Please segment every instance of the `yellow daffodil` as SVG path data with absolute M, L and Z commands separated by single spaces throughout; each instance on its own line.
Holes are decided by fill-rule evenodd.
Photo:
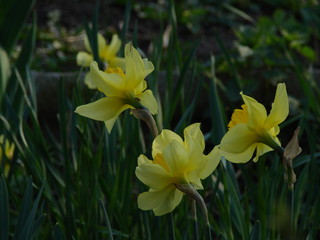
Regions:
M 118 36 L 117 34 L 114 34 L 111 41 L 109 45 L 107 43 L 104 37 L 100 34 L 98 34 L 98 52 L 100 60 L 104 63 L 106 68 L 109 67 L 119 67 L 125 70 L 125 59 L 120 57 L 117 57 L 116 55 L 120 49 L 121 45 L 121 41 Z M 89 67 L 93 59 L 92 51 L 88 40 L 87 36 L 86 36 L 84 41 L 85 47 L 88 52 L 86 52 L 80 51 L 77 55 L 77 65 L 85 67 Z M 96 87 L 93 82 L 93 81 L 90 77 L 90 75 L 86 75 L 85 79 L 85 83 L 87 84 L 89 88 L 93 89 L 97 88 Z
M 0 167 L 2 164 L 2 162 L 4 158 L 3 156 L 5 155 L 5 157 L 9 160 L 11 160 L 13 157 L 15 147 L 14 143 L 10 143 L 8 139 L 4 140 L 4 136 L 2 134 L 0 137 Z M 10 168 L 10 164 L 6 162 L 4 165 L 4 171 L 3 171 L 5 176 L 7 176 Z
M 258 161 L 258 158 L 265 153 L 276 149 L 280 149 L 281 145 L 277 136 L 280 130 L 278 125 L 287 118 L 289 111 L 288 98 L 285 83 L 278 83 L 275 98 L 269 115 L 268 116 L 265 107 L 254 99 L 241 93 L 240 93 L 245 104 L 242 105 L 242 109 L 236 109 L 231 118 L 229 125 L 229 130 L 222 139 L 220 144 L 221 154 L 230 161 L 236 163 L 244 163 L 249 161 L 255 152 L 254 162 Z
M 204 137 L 200 129 L 200 124 L 196 123 L 191 125 L 184 130 L 184 142 L 180 136 L 169 130 L 163 130 L 160 135 L 155 138 L 152 147 L 152 151 L 153 161 L 149 160 L 146 156 L 140 155 L 138 159 L 138 165 L 136 169 L 136 176 L 145 184 L 150 187 L 149 191 L 143 193 L 138 196 L 138 205 L 141 210 L 153 210 L 156 216 L 163 215 L 172 211 L 181 201 L 184 192 L 178 189 L 186 188 L 178 186 L 189 186 L 196 189 L 203 189 L 200 179 L 204 179 L 210 175 L 217 166 L 220 160 L 220 154 L 218 148 L 214 148 L 207 156 L 203 154 L 205 146 Z
M 133 47 L 131 43 L 125 45 L 125 53 L 126 73 L 120 68 L 108 68 L 106 72 L 99 70 L 96 62 L 92 62 L 90 66 L 90 77 L 99 90 L 107 96 L 95 102 L 80 106 L 76 108 L 75 112 L 81 115 L 95 120 L 104 121 L 109 132 L 111 131 L 114 124 L 120 113 L 127 109 L 133 109 L 146 108 L 153 114 L 157 114 L 158 106 L 151 90 L 146 90 L 147 84 L 144 79 L 148 75 L 155 69 L 152 63 L 146 59 L 142 59 L 138 51 Z

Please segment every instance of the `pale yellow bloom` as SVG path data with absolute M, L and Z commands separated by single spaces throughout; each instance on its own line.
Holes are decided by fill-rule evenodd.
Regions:
M 120 50 L 121 44 L 122 43 L 117 34 L 114 34 L 111 41 L 109 45 L 107 43 L 104 37 L 100 34 L 98 34 L 98 52 L 100 60 L 105 64 L 106 68 L 109 67 L 119 67 L 125 70 L 125 59 L 120 57 L 116 56 L 119 50 Z M 89 67 L 91 63 L 93 60 L 93 56 L 92 52 L 87 36 L 86 36 L 84 41 L 85 47 L 88 52 L 86 52 L 80 51 L 77 55 L 77 65 L 85 67 Z M 89 77 L 91 76 L 87 74 L 85 77 L 85 82 L 88 86 L 88 87 L 92 89 L 96 88 L 96 87 L 93 82 L 93 80 Z
M 146 90 L 147 84 L 144 79 L 148 75 L 155 69 L 152 63 L 146 59 L 142 59 L 138 51 L 133 47 L 131 43 L 125 45 L 125 51 L 126 73 L 120 68 L 108 68 L 106 72 L 99 70 L 96 62 L 92 62 L 90 66 L 90 77 L 99 90 L 107 96 L 100 99 L 95 102 L 80 106 L 76 108 L 75 112 L 83 116 L 100 121 L 104 121 L 109 132 L 111 131 L 114 124 L 120 113 L 127 109 L 146 108 L 153 114 L 157 114 L 158 106 L 151 90 Z
M 4 156 L 9 160 L 11 160 L 13 157 L 15 147 L 14 143 L 10 143 L 8 139 L 4 140 L 4 136 L 2 135 L 0 135 L 0 167 L 2 164 L 2 162 L 4 158 Z M 4 171 L 3 171 L 5 176 L 7 176 L 10 168 L 10 165 L 7 161 L 4 165 Z
M 150 187 L 149 191 L 143 193 L 138 196 L 138 205 L 141 210 L 153 210 L 156 216 L 163 215 L 172 211 L 181 201 L 183 194 L 176 186 L 180 184 L 184 184 L 190 185 L 196 189 L 204 189 L 200 181 L 210 175 L 217 166 L 220 160 L 220 154 L 218 148 L 214 148 L 207 156 L 203 154 L 205 146 L 204 137 L 200 129 L 200 124 L 196 123 L 191 125 L 184 130 L 184 142 L 180 136 L 169 130 L 163 130 L 160 135 L 155 138 L 152 147 L 152 151 L 153 161 L 149 160 L 146 156 L 140 155 L 138 159 L 138 165 L 136 169 L 136 176 L 145 184 Z
M 240 93 L 245 104 L 242 105 L 242 109 L 236 109 L 233 114 L 229 126 L 229 130 L 222 139 L 220 144 L 221 154 L 228 160 L 235 163 L 244 163 L 249 161 L 255 152 L 254 162 L 258 161 L 259 157 L 265 153 L 281 147 L 280 141 L 277 137 L 280 131 L 279 126 L 277 126 L 287 118 L 289 112 L 288 95 L 287 97 L 286 85 L 283 83 L 278 83 L 275 97 L 270 114 L 268 116 L 265 107 L 254 99 L 241 93 Z

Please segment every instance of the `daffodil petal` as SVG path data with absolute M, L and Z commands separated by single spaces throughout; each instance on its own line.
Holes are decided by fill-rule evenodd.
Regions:
M 123 111 L 126 109 L 130 108 L 130 106 L 126 104 L 124 104 L 122 100 L 116 97 L 104 97 L 92 103 L 87 104 L 79 106 L 76 108 L 75 112 L 81 115 L 95 120 L 102 121 L 106 121 L 111 119 L 120 114 L 119 111 Z
M 130 105 L 126 104 L 122 106 L 121 106 L 113 117 L 113 118 L 110 119 L 105 121 L 105 125 L 109 133 L 110 133 L 113 127 L 115 122 L 121 113 L 127 109 L 131 109 L 135 108 Z
M 187 182 L 191 183 L 195 189 L 203 189 L 203 184 L 202 186 L 201 179 L 199 177 L 199 173 L 196 171 L 193 171 L 189 172 L 186 176 L 186 178 Z
M 84 67 L 89 67 L 91 63 L 93 60 L 93 56 L 90 54 L 89 53 L 80 51 L 77 55 L 76 58 L 77 65 Z
M 154 212 L 156 216 L 160 216 L 170 212 L 180 203 L 183 196 L 183 193 L 174 187 L 174 185 L 169 185 L 168 187 L 160 191 L 155 191 L 151 189 L 149 192 L 145 192 L 139 195 L 138 198 L 138 207 L 143 210 L 149 210 L 153 209 Z
M 162 203 L 162 204 L 157 207 L 153 209 L 155 216 L 160 216 L 168 213 L 173 211 L 180 203 L 184 194 L 179 190 L 174 188 L 168 193 L 166 198 Z
M 98 66 L 96 62 L 92 62 L 90 66 L 90 72 L 93 82 L 97 87 L 100 91 L 102 91 L 105 95 L 110 97 L 115 96 L 120 96 L 123 94 L 123 90 L 125 87 L 123 78 L 118 74 L 112 73 L 106 73 L 100 70 L 99 70 Z
M 106 45 L 106 41 L 102 34 L 98 33 L 97 38 L 98 44 L 98 46 L 99 58 L 100 56 L 101 58 L 100 53 L 103 52 Z M 86 34 L 84 41 L 85 49 L 86 47 L 87 51 L 91 52 L 92 54 L 92 50 L 87 36 Z
M 208 155 L 203 158 L 204 163 L 202 169 L 199 174 L 200 179 L 204 179 L 208 177 L 216 168 L 220 162 L 221 158 L 221 154 L 220 150 L 218 146 L 216 146 Z
M 145 163 L 143 164 L 142 164 L 137 167 L 135 172 L 138 179 L 146 185 L 155 190 L 160 190 L 172 183 L 172 179 L 170 175 L 161 165 L 152 163 Z
M 139 166 L 146 163 L 150 163 L 151 165 L 152 161 L 148 159 L 145 155 L 141 154 L 140 155 L 138 158 L 138 166 Z
M 247 149 L 240 153 L 224 152 L 226 151 L 221 150 L 221 154 L 229 161 L 235 163 L 245 163 L 249 161 L 251 159 L 258 144 L 259 143 L 253 143 L 252 145 L 247 148 Z
M 126 63 L 124 58 L 120 57 L 112 57 L 114 58 L 110 59 L 109 63 L 110 67 L 119 67 L 125 71 L 126 69 Z
M 147 90 L 142 93 L 136 96 L 140 99 L 141 106 L 142 105 L 148 109 L 151 113 L 152 114 L 157 114 L 158 110 L 158 105 L 156 100 L 151 90 Z
M 243 94 L 244 93 L 240 93 L 247 107 L 248 113 L 248 125 L 249 125 L 255 128 L 262 127 L 263 127 L 265 121 L 267 117 L 267 113 L 265 107 L 254 99 L 253 98 Z
M 129 77 L 125 80 L 127 81 L 127 86 L 131 88 L 136 88 L 145 77 L 154 70 L 154 68 L 153 64 L 149 61 L 145 59 L 143 60 L 140 55 L 138 51 L 132 46 L 132 43 L 128 43 L 130 44 L 126 44 L 125 49 L 126 71 L 126 76 L 128 76 Z
M 172 141 L 176 141 L 180 143 L 181 144 L 183 144 L 183 142 L 180 136 L 170 130 L 164 129 L 154 140 L 152 146 L 152 155 L 154 159 L 157 154 L 162 154 L 163 152 Z
M 272 103 L 272 108 L 270 113 L 266 120 L 265 125 L 265 129 L 269 129 L 278 125 L 286 119 L 289 113 L 289 108 L 288 97 L 285 83 L 278 83 L 275 97 L 273 105 Z
M 253 160 L 255 162 L 257 162 L 258 161 L 259 157 L 268 152 L 273 151 L 273 149 L 266 145 L 265 144 L 259 143 L 258 145 L 257 143 L 256 155 Z
M 97 88 L 93 81 L 92 76 L 90 72 L 89 72 L 87 73 L 86 74 L 84 80 L 84 82 L 87 86 L 89 89 L 95 89 Z
M 231 128 L 224 136 L 221 141 L 220 147 L 222 155 L 230 161 L 238 163 L 242 162 L 246 162 L 250 160 L 252 156 L 258 141 L 258 136 L 255 132 L 250 130 L 247 124 L 242 124 L 240 123 Z
M 185 177 L 183 173 L 188 163 L 188 154 L 182 144 L 174 140 L 173 140 L 164 151 L 163 154 L 164 159 L 171 171 L 175 173 L 181 177 Z
M 120 49 L 122 41 L 119 38 L 117 34 L 114 34 L 110 43 L 107 47 L 106 49 L 105 56 L 103 56 L 107 59 L 105 60 L 109 60 L 113 58 L 117 53 Z
M 184 129 L 184 145 L 187 150 L 190 154 L 197 154 L 195 155 L 201 154 L 201 156 L 203 152 L 205 147 L 204 137 L 200 129 L 200 123 L 195 123 L 191 125 Z

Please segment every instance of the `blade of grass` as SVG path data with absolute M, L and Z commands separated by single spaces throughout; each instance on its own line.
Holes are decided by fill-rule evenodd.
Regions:
M 53 240 L 66 240 L 66 239 L 62 230 L 59 224 L 57 224 L 54 226 L 53 233 Z
M 9 206 L 8 193 L 5 179 L 3 174 L 1 172 L 0 181 L 0 224 L 1 228 L 0 235 L 0 240 L 8 240 L 9 238 Z

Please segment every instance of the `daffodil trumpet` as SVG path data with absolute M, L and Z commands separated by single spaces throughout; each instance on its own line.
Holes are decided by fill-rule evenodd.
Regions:
M 286 90 L 286 85 L 283 83 L 278 83 L 275 98 L 268 116 L 265 107 L 254 99 L 242 93 L 240 93 L 244 102 L 241 109 L 236 109 L 232 115 L 231 120 L 228 125 L 229 130 L 222 139 L 220 145 L 221 154 L 228 160 L 235 163 L 244 163 L 249 161 L 254 154 L 253 161 L 257 162 L 260 156 L 270 151 L 275 150 L 282 154 L 284 150 L 281 146 L 281 144 L 277 136 L 280 131 L 279 124 L 287 118 L 289 111 L 288 97 Z
M 158 110 L 157 102 L 151 90 L 147 89 L 147 83 L 145 79 L 154 69 L 153 63 L 146 59 L 142 59 L 139 53 L 132 45 L 132 42 L 125 45 L 125 55 L 126 71 L 124 72 L 122 68 L 109 68 L 105 71 L 100 70 L 96 62 L 91 62 L 89 76 L 97 87 L 105 96 L 97 101 L 77 107 L 75 112 L 83 116 L 96 120 L 105 122 L 108 131 L 110 133 L 116 120 L 121 113 L 127 109 L 147 109 L 152 114 L 156 114 Z
M 167 129 L 163 130 L 154 140 L 152 146 L 152 152 L 153 160 L 149 160 L 146 156 L 140 155 L 138 159 L 138 165 L 136 169 L 136 175 L 141 182 L 150 187 L 148 192 L 141 193 L 138 197 L 138 207 L 143 210 L 152 210 L 156 216 L 160 216 L 172 212 L 175 207 L 179 205 L 184 194 L 192 196 L 200 205 L 203 210 L 205 205 L 201 197 L 195 190 L 203 188 L 201 181 L 210 175 L 217 166 L 220 161 L 220 150 L 216 147 L 207 155 L 203 154 L 205 146 L 204 137 L 200 129 L 200 124 L 196 123 L 187 127 L 184 131 L 184 140 L 177 134 Z M 207 221 L 207 213 L 205 215 Z
M 119 67 L 125 71 L 126 64 L 125 59 L 121 57 L 117 57 L 117 53 L 118 53 L 121 47 L 122 42 L 119 38 L 117 34 L 113 35 L 109 45 L 105 39 L 99 32 L 97 36 L 98 46 L 98 55 L 99 59 L 103 64 L 104 70 L 109 67 L 114 68 Z M 90 67 L 90 65 L 94 59 L 92 51 L 89 42 L 87 35 L 84 40 L 84 44 L 87 52 L 82 51 L 78 52 L 76 59 L 78 65 L 84 67 Z M 96 86 L 90 74 L 86 74 L 84 81 L 87 86 L 91 89 L 96 89 Z

